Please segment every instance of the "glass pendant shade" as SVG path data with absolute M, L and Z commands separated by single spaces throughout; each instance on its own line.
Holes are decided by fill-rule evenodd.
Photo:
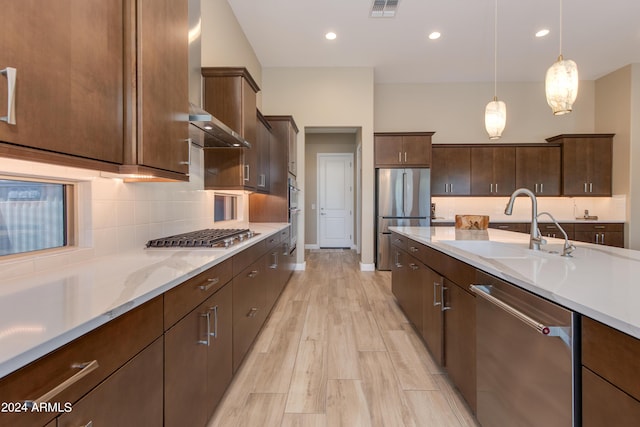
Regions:
M 485 109 L 485 126 L 491 140 L 499 139 L 505 127 L 506 121 L 506 104 L 502 101 L 498 101 L 496 96 L 494 99 L 488 103 Z
M 571 60 L 566 60 L 560 55 L 558 59 L 548 70 L 546 74 L 545 87 L 547 103 L 551 108 L 554 115 L 562 115 L 572 111 L 572 106 L 576 99 L 578 91 L 578 72 L 576 63 Z

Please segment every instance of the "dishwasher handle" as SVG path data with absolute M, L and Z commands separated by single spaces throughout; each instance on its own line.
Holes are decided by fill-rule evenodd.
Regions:
M 514 317 L 518 319 L 541 334 L 549 336 L 551 332 L 551 327 L 545 325 L 532 318 L 506 303 L 490 294 L 488 285 L 470 285 L 470 290 L 476 295 L 495 305 Z

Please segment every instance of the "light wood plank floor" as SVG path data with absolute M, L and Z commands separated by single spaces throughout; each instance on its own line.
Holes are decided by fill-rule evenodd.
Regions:
M 322 427 L 389 426 L 477 426 L 467 407 L 442 371 L 435 363 L 395 302 L 391 290 L 391 276 L 389 272 L 360 272 L 355 251 L 312 251 L 307 253 L 307 270 L 293 275 L 208 426 L 317 426 Z

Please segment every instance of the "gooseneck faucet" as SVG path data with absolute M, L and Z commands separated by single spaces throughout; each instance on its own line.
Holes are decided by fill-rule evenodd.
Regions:
M 507 215 L 511 215 L 516 197 L 521 194 L 529 196 L 532 202 L 532 215 L 530 237 L 529 249 L 536 250 L 540 250 L 540 244 L 546 243 L 539 233 L 537 218 L 538 217 L 537 208 L 537 200 L 535 194 L 527 188 L 519 188 L 513 192 L 507 205 L 504 212 Z

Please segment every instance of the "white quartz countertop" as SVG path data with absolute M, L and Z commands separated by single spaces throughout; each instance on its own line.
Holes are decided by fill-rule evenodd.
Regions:
M 188 249 L 143 248 L 50 269 L 8 280 L 0 280 L 0 379 L 10 373 L 118 316 L 144 303 L 288 226 L 283 223 L 252 223 L 246 226 L 260 235 L 225 249 L 194 248 Z
M 452 227 L 435 227 L 390 227 L 391 230 L 456 258 L 479 269 L 586 316 L 640 339 L 640 251 L 624 249 L 578 242 L 574 242 L 576 249 L 570 258 L 547 251 L 561 252 L 564 240 L 547 238 L 548 243 L 543 246 L 544 251 L 535 251 L 528 249 L 529 235 L 495 229 L 480 231 L 470 231 L 456 230 Z

